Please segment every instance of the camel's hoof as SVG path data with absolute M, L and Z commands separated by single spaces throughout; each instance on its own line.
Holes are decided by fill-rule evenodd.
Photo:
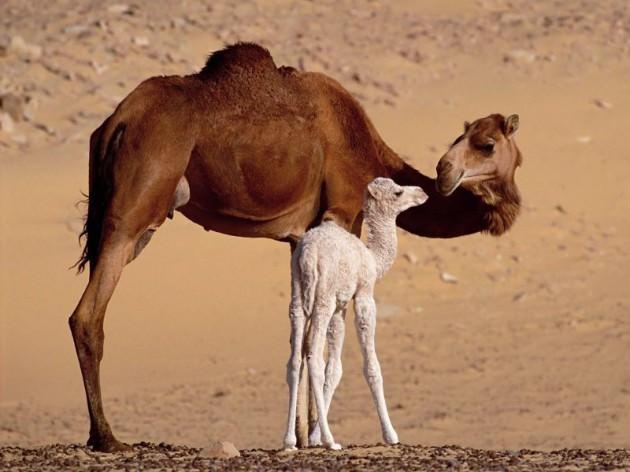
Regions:
M 342 448 L 341 444 L 337 443 L 332 443 L 332 444 L 325 446 L 330 450 L 341 450 Z
M 95 438 L 90 438 L 87 443 L 87 446 L 98 452 L 110 453 L 121 452 L 128 452 L 133 451 L 132 446 L 121 442 L 116 439 L 113 436 L 105 439 Z
M 283 451 L 286 452 L 293 452 L 298 450 L 298 448 L 294 445 L 285 445 Z

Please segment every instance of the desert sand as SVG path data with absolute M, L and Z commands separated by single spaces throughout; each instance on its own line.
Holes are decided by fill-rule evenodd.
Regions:
M 89 134 L 140 81 L 155 74 L 189 74 L 199 69 L 210 52 L 236 40 L 256 41 L 270 49 L 277 63 L 324 72 L 338 80 L 359 99 L 387 143 L 421 171 L 433 176 L 436 163 L 465 122 L 496 112 L 521 115 L 517 139 L 525 161 L 516 178 L 525 202 L 521 217 L 505 237 L 477 235 L 448 240 L 423 239 L 400 232 L 399 259 L 377 289 L 379 320 L 377 341 L 391 417 L 403 443 L 436 446 L 451 444 L 486 449 L 630 448 L 630 293 L 628 286 L 630 259 L 630 146 L 630 11 L 626 0 L 528 2 L 523 0 L 377 1 L 346 0 L 307 2 L 249 0 L 240 2 L 138 0 L 128 4 L 79 0 L 49 2 L 6 0 L 0 4 L 0 94 L 3 98 L 0 119 L 0 445 L 32 447 L 55 443 L 85 443 L 89 423 L 79 369 L 67 323 L 88 278 L 68 268 L 77 260 L 84 207 L 76 204 L 87 190 Z M 160 229 L 140 258 L 127 267 L 108 310 L 102 380 L 106 411 L 117 437 L 126 442 L 152 441 L 201 447 L 211 439 L 229 440 L 242 449 L 280 447 L 287 406 L 285 366 L 288 355 L 289 248 L 284 244 L 266 240 L 243 239 L 207 232 L 178 214 Z M 361 357 L 351 330 L 344 351 L 344 376 L 330 411 L 331 428 L 341 444 L 371 444 L 380 440 L 378 421 L 361 370 Z

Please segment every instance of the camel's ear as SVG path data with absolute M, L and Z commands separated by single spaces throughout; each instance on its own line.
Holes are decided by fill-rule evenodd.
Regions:
M 368 184 L 367 189 L 368 193 L 375 199 L 380 199 L 382 195 L 382 189 L 379 184 L 377 180 L 375 180 Z
M 512 115 L 508 116 L 505 121 L 504 129 L 504 133 L 506 137 L 509 137 L 516 132 L 519 126 L 519 117 L 516 113 Z
M 464 133 L 466 133 L 470 127 L 471 125 L 471 123 L 467 121 L 465 121 L 464 124 Z

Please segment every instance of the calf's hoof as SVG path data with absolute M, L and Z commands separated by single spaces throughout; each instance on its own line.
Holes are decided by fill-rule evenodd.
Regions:
M 385 442 L 389 445 L 394 445 L 399 443 L 399 439 L 397 434 L 394 430 L 384 436 L 384 438 Z
M 309 436 L 309 446 L 316 447 L 322 446 L 321 434 L 320 434 L 318 430 L 317 430 Z
M 295 437 L 290 435 L 289 435 L 287 436 L 286 436 L 283 442 L 283 450 L 286 451 L 293 451 L 298 449 L 296 446 L 297 442 Z

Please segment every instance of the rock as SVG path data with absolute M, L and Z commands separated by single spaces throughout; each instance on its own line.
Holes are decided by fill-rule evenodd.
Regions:
M 511 51 L 504 55 L 504 62 L 521 63 L 532 63 L 536 60 L 537 56 L 534 52 L 529 51 L 521 49 L 516 49 Z
M 458 278 L 453 275 L 447 272 L 444 271 L 440 273 L 440 277 L 443 282 L 448 283 L 454 284 L 458 283 Z
M 592 141 L 592 137 L 590 136 L 580 136 L 576 138 L 576 139 L 578 143 L 585 144 L 589 143 Z
M 120 15 L 125 14 L 132 14 L 132 9 L 129 5 L 125 4 L 115 4 L 108 7 L 108 12 L 112 14 L 116 14 Z
M 7 48 L 7 53 L 15 55 L 21 59 L 27 61 L 34 61 L 40 59 L 42 55 L 42 46 L 27 43 L 21 36 L 13 36 Z
M 28 143 L 28 141 L 25 135 L 21 134 L 16 134 L 11 137 L 12 141 L 20 145 L 24 145 Z
M 199 453 L 199 457 L 216 458 L 230 458 L 239 457 L 240 453 L 233 443 L 225 441 L 215 441 L 208 446 L 202 449 Z
M 62 32 L 65 34 L 72 35 L 80 36 L 85 34 L 89 32 L 90 28 L 88 25 L 82 24 L 74 24 L 63 28 Z
M 92 59 L 91 61 L 90 59 L 90 64 L 93 69 L 96 73 L 98 75 L 100 75 L 108 69 L 107 65 L 100 64 L 100 63 Z
M 11 134 L 14 130 L 14 122 L 10 114 L 4 112 L 0 112 L 0 130 L 5 131 L 3 132 Z
M 0 110 L 1 110 L 9 114 L 14 121 L 19 122 L 23 120 L 24 114 L 24 101 L 20 96 L 10 93 L 0 96 Z
M 527 295 L 527 293 L 523 291 L 515 294 L 512 299 L 513 302 L 518 302 L 525 299 Z
M 186 20 L 183 20 L 185 19 L 178 17 L 176 17 L 171 19 L 170 24 L 171 28 L 175 29 L 179 29 L 184 28 L 187 24 Z
M 145 47 L 149 46 L 150 42 L 148 38 L 145 36 L 137 36 L 133 37 L 132 42 L 136 45 L 140 47 Z
M 408 252 L 403 255 L 403 256 L 409 263 L 413 265 L 417 264 L 418 260 L 418 258 L 415 254 L 411 252 Z
M 609 109 L 613 108 L 613 105 L 609 102 L 599 99 L 594 99 L 593 102 L 593 104 L 599 108 L 604 109 Z
M 55 129 L 44 123 L 36 122 L 32 123 L 35 128 L 44 132 L 50 136 L 54 136 L 57 134 Z

